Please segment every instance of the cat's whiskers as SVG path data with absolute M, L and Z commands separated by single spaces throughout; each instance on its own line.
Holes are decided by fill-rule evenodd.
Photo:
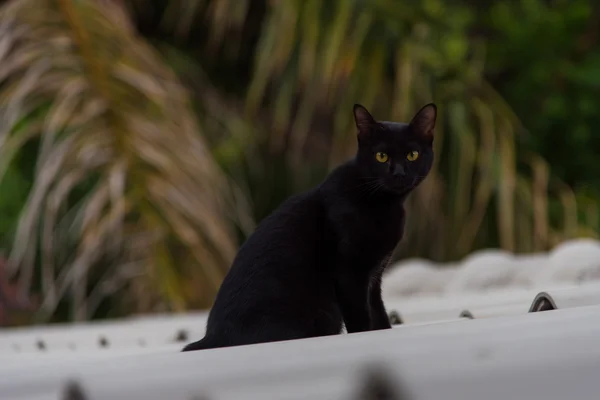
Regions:
M 362 188 L 366 186 L 370 186 L 378 182 L 379 180 L 379 178 L 375 177 L 363 177 L 363 179 L 367 180 L 366 182 L 362 182 L 357 185 L 356 184 L 356 188 Z
M 360 193 L 361 193 L 370 197 L 380 189 L 384 187 L 384 185 L 380 180 L 372 177 L 370 181 L 357 185 L 357 188 L 361 188 Z
M 376 193 L 379 189 L 384 188 L 384 184 L 383 183 L 378 181 L 377 184 L 373 190 L 371 191 L 370 196 L 371 196 Z

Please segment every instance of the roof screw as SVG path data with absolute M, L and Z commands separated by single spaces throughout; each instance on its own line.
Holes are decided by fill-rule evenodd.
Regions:
M 99 343 L 100 347 L 108 347 L 109 343 L 107 339 L 103 336 L 101 336 L 99 340 Z
M 401 318 L 399 313 L 395 310 L 394 310 L 390 312 L 388 316 L 390 324 L 393 325 L 399 325 L 403 324 L 403 322 Z
M 85 394 L 80 384 L 76 382 L 72 381 L 67 383 L 62 393 L 61 400 L 86 400 L 89 398 Z
M 38 340 L 36 344 L 37 348 L 40 350 L 44 351 L 46 349 L 46 345 L 44 341 L 40 340 Z
M 177 332 L 175 339 L 176 342 L 184 342 L 188 341 L 188 335 L 189 337 L 187 330 L 182 329 Z
M 397 383 L 398 379 L 381 366 L 372 366 L 366 370 L 366 376 L 363 381 L 362 386 L 353 398 L 357 400 L 407 400 L 412 397 Z

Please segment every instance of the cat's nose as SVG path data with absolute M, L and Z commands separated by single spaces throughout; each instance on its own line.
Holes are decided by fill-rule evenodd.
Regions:
M 396 177 L 400 177 L 405 176 L 405 170 L 402 164 L 396 164 L 394 169 L 393 176 Z

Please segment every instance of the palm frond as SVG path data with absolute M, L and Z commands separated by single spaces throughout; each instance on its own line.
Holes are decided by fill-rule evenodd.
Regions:
M 15 0 L 0 9 L 0 96 L 3 105 L 0 111 L 0 178 L 25 144 L 32 141 L 39 147 L 33 187 L 21 216 L 9 263 L 12 272 L 18 275 L 20 289 L 24 295 L 40 285 L 44 292 L 42 318 L 50 316 L 64 297 L 69 294 L 76 319 L 88 318 L 99 303 L 103 290 L 94 287 L 88 276 L 104 271 L 110 273 L 98 285 L 123 285 L 137 273 L 151 281 L 149 297 L 163 299 L 172 307 L 181 310 L 190 299 L 182 297 L 182 279 L 200 274 L 208 283 L 195 300 L 209 304 L 236 251 L 235 226 L 242 220 L 247 220 L 249 211 L 243 198 L 234 197 L 232 185 L 214 161 L 191 111 L 186 91 L 152 48 L 137 37 L 128 24 L 128 17 L 116 2 L 84 2 L 37 0 Z M 94 306 L 87 309 L 90 293 L 94 294 Z M 120 268 L 136 271 L 121 274 Z

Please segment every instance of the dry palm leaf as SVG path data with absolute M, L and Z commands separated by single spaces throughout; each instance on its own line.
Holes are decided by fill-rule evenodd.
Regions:
M 159 292 L 170 306 L 180 310 L 189 299 L 183 298 L 182 277 L 197 279 L 200 274 L 205 285 L 202 299 L 210 301 L 235 253 L 234 223 L 247 216 L 247 207 L 234 196 L 232 186 L 214 162 L 191 113 L 185 91 L 151 48 L 136 36 L 127 23 L 127 16 L 115 1 L 13 0 L 0 9 L 0 177 L 26 143 L 33 140 L 39 143 L 34 185 L 22 214 L 9 262 L 24 296 L 41 283 L 43 317 L 50 316 L 64 297 L 69 294 L 75 319 L 88 318 L 103 296 L 126 285 L 135 275 L 149 278 L 147 289 Z M 90 275 L 101 277 L 96 286 L 92 285 Z

